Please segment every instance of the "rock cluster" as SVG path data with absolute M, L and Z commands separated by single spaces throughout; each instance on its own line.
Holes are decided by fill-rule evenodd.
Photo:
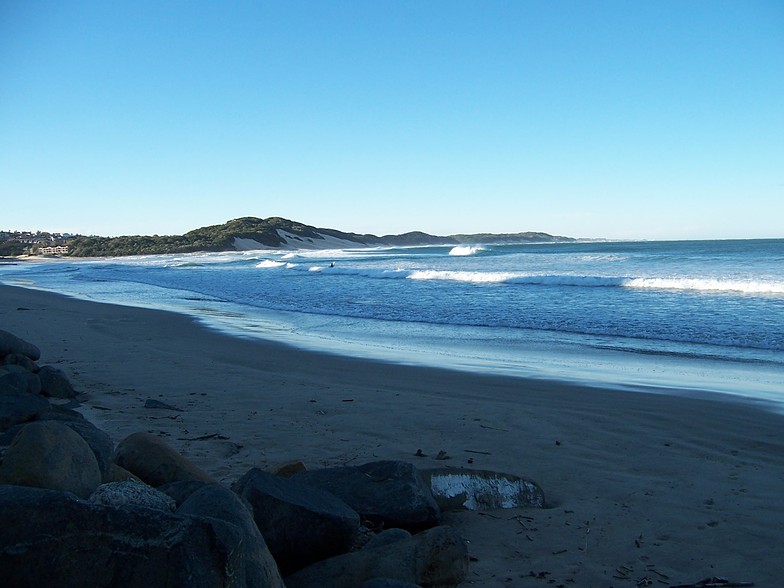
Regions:
M 251 587 L 444 587 L 460 585 L 468 571 L 466 544 L 451 527 L 440 526 L 440 508 L 431 491 L 429 480 L 407 462 L 379 461 L 358 466 L 308 471 L 301 467 L 280 469 L 278 476 L 253 467 L 228 489 L 151 433 L 134 433 L 114 447 L 110 437 L 72 409 L 51 404 L 49 398 L 73 398 L 76 394 L 66 376 L 58 369 L 38 366 L 40 352 L 34 345 L 0 330 L 0 522 L 0 568 L 6 586 Z

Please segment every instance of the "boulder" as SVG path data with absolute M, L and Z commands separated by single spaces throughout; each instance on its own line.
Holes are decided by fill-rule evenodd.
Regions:
M 291 477 L 296 474 L 306 470 L 304 463 L 300 460 L 292 460 L 288 461 L 282 462 L 273 465 L 267 469 L 268 472 L 276 476 L 287 478 Z
M 7 365 L 17 365 L 30 372 L 36 373 L 39 369 L 39 366 L 34 361 L 25 355 L 16 353 L 12 353 L 5 356 L 0 363 Z
M 398 541 L 410 538 L 412 535 L 406 530 L 398 528 L 391 528 L 378 533 L 365 544 L 361 549 L 372 549 L 385 546 Z
M 101 484 L 101 472 L 93 451 L 81 436 L 62 423 L 50 421 L 48 422 L 33 422 L 23 427 L 6 451 L 3 461 L 0 465 L 0 484 L 37 487 L 71 492 L 79 497 L 86 498 Z
M 90 503 L 112 506 L 121 506 L 129 504 L 146 507 L 173 513 L 176 509 L 176 503 L 170 496 L 141 482 L 133 480 L 101 484 L 92 494 L 89 499 Z
M 18 365 L 5 365 L 0 368 L 0 395 L 17 392 L 24 392 L 29 394 L 36 395 L 40 393 L 42 388 L 40 379 L 38 375 Z
M 285 588 L 275 561 L 269 551 L 262 535 L 254 522 L 250 509 L 237 495 L 230 490 L 218 484 L 205 484 L 184 501 L 177 511 L 178 514 L 204 518 L 212 521 L 216 520 L 231 524 L 241 531 L 243 538 L 237 550 L 235 572 L 236 580 L 240 585 Z
M 0 431 L 6 431 L 15 425 L 32 421 L 40 414 L 46 411 L 50 410 L 51 405 L 45 398 L 25 392 L 13 391 L 15 392 L 0 392 Z
M 40 360 L 40 350 L 34 345 L 4 330 L 0 330 L 0 357 L 4 357 L 11 354 L 19 354 L 24 355 L 34 361 Z
M 111 463 L 105 476 L 102 481 L 105 483 L 118 482 L 122 481 L 133 480 L 141 482 L 139 478 L 118 465 Z
M 354 588 L 368 581 L 382 578 L 427 587 L 440 587 L 457 586 L 465 579 L 468 569 L 468 555 L 465 543 L 450 526 L 439 526 L 402 540 L 374 549 L 362 550 L 334 557 L 312 565 L 284 579 L 288 588 L 311 588 L 315 586 L 329 586 L 333 588 Z
M 198 480 L 211 483 L 217 483 L 214 479 L 165 443 L 162 439 L 146 432 L 139 432 L 131 435 L 122 440 L 117 446 L 114 457 L 114 463 L 127 470 L 151 486 L 157 487 L 167 483 L 185 480 Z
M 0 564 L 3 586 L 26 587 L 56 586 L 60 588 L 109 587 L 140 588 L 176 587 L 201 588 L 230 587 L 237 588 L 281 588 L 281 583 L 253 584 L 239 582 L 238 571 L 240 548 L 244 535 L 238 528 L 224 521 L 213 521 L 134 506 L 115 507 L 92 504 L 61 492 L 12 486 L 0 486 Z
M 308 471 L 297 474 L 292 479 L 331 492 L 359 513 L 362 518 L 382 528 L 400 527 L 415 532 L 438 524 L 440 511 L 431 494 L 430 490 L 419 473 L 411 464 L 395 461 L 379 461 L 369 463 L 356 467 L 342 467 Z
M 158 490 L 165 493 L 173 499 L 178 507 L 195 492 L 208 483 L 197 480 L 186 480 L 183 481 L 168 483 L 158 487 Z
M 41 393 L 46 396 L 64 399 L 74 398 L 77 394 L 68 378 L 62 370 L 51 366 L 44 366 L 39 369 L 37 375 L 41 382 Z
M 111 469 L 114 450 L 114 444 L 110 436 L 85 418 L 81 413 L 60 407 L 52 407 L 51 410 L 37 416 L 36 421 L 58 421 L 63 423 L 81 436 L 89 445 L 95 456 L 101 471 L 103 482 L 116 481 L 111 478 Z
M 281 478 L 260 470 L 254 467 L 235 483 L 232 489 L 250 504 L 256 524 L 264 537 L 271 552 L 284 575 L 326 558 L 346 552 L 350 549 L 360 524 L 359 515 L 347 505 L 332 494 L 299 482 L 293 479 Z

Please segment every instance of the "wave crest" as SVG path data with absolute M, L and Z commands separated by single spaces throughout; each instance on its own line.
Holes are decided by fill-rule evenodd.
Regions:
M 459 245 L 452 248 L 449 252 L 449 256 L 472 256 L 487 250 L 486 248 L 479 246 Z

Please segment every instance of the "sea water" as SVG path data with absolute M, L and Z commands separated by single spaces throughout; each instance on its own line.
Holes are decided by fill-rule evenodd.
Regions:
M 270 339 L 306 348 L 390 361 L 617 387 L 666 391 L 730 393 L 784 404 L 784 239 L 662 242 L 581 242 L 511 245 L 473 245 L 329 250 L 271 250 L 79 260 L 68 259 L 0 266 L 0 282 L 49 290 L 86 299 L 178 311 L 191 315 L 210 326 L 238 336 Z

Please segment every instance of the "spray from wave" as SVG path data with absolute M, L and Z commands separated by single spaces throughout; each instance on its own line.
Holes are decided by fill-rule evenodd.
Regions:
M 470 256 L 478 254 L 486 250 L 486 248 L 479 246 L 458 245 L 452 248 L 449 253 L 450 256 Z

